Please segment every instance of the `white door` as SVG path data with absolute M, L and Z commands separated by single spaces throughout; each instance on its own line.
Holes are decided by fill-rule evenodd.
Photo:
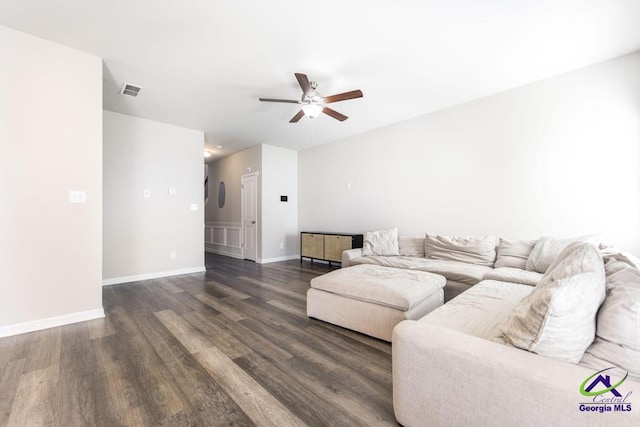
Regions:
M 242 176 L 241 181 L 241 200 L 242 222 L 242 255 L 244 259 L 256 261 L 257 253 L 257 237 L 258 233 L 257 214 L 258 210 L 257 201 L 257 188 L 258 172 Z

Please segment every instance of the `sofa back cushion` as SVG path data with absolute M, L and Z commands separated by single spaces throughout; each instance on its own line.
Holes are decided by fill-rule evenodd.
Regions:
M 527 260 L 526 266 L 526 270 L 532 271 L 536 271 L 540 273 L 545 273 L 552 263 L 565 248 L 572 243 L 577 242 L 584 242 L 591 243 L 596 245 L 600 243 L 601 235 L 585 235 L 572 238 L 557 238 L 546 236 L 541 237 L 536 243 Z
M 496 257 L 497 238 L 493 236 L 487 236 L 482 238 L 474 237 L 455 237 L 435 235 L 427 233 L 424 241 L 425 253 L 426 258 L 443 260 L 456 261 L 492 267 L 494 264 Z
M 580 363 L 595 369 L 602 369 L 612 365 L 618 366 L 628 372 L 630 376 L 636 379 L 640 379 L 640 271 L 625 261 L 614 257 L 605 265 L 606 277 L 606 288 L 607 296 L 598 313 L 596 335 L 596 341 L 587 349 L 584 360 Z
M 363 256 L 399 256 L 398 237 L 398 231 L 396 227 L 388 229 L 366 232 L 364 238 L 362 253 Z
M 534 247 L 536 242 L 535 240 L 507 240 L 501 238 L 497 250 L 497 256 L 495 264 L 495 268 L 507 267 L 525 270 L 528 258 Z
M 566 247 L 552 264 L 532 293 L 519 303 L 502 326 L 502 334 L 498 337 L 498 341 L 548 357 L 577 364 L 582 358 L 585 351 L 594 340 L 596 327 L 596 314 L 605 296 L 605 274 L 602 258 L 597 247 L 587 243 L 574 243 Z
M 417 237 L 399 236 L 398 242 L 399 246 L 399 254 L 402 256 L 422 258 L 426 257 L 425 256 L 425 248 L 424 237 Z

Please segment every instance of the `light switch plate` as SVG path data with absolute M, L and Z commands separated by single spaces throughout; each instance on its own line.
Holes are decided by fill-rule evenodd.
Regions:
M 84 191 L 76 190 L 72 190 L 70 191 L 69 192 L 69 203 L 75 203 L 82 204 L 86 203 L 86 192 Z
M 145 198 L 149 198 L 151 197 L 151 193 L 150 190 L 144 190 L 144 196 Z
M 193 211 L 197 211 L 198 209 L 198 204 L 196 203 L 191 203 L 190 208 Z
M 174 187 L 169 187 L 168 190 L 168 194 L 171 195 L 176 195 L 176 188 Z

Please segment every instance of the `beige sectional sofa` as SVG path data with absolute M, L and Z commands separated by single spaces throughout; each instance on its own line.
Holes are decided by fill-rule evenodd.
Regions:
M 506 261 L 515 257 L 512 255 L 502 255 L 510 252 L 506 249 L 502 249 L 500 243 L 506 248 L 514 244 L 510 241 L 490 237 L 494 250 L 493 255 L 494 261 L 489 265 L 483 265 L 451 259 L 446 259 L 446 255 L 439 258 L 425 258 L 425 237 L 399 236 L 398 241 L 398 256 L 379 255 L 363 256 L 363 248 L 344 251 L 342 255 L 342 269 L 354 265 L 369 264 L 406 269 L 414 269 L 442 275 L 447 279 L 445 290 L 445 303 L 461 293 L 485 279 L 502 280 L 530 285 L 534 285 L 542 278 L 542 273 L 535 271 L 528 271 L 522 268 L 513 267 L 513 262 Z M 502 256 L 496 261 L 496 251 Z
M 452 259 L 429 259 L 430 250 L 427 238 L 399 237 L 398 255 L 362 255 L 362 249 L 343 252 L 343 267 L 362 264 L 373 264 L 404 269 L 418 269 L 443 275 L 447 280 L 445 291 L 447 303 L 419 319 L 400 322 L 392 331 L 394 412 L 403 426 L 584 425 L 640 426 L 640 275 L 638 259 L 613 249 L 594 245 L 592 235 L 577 239 L 593 243 L 575 243 L 573 239 L 542 238 L 537 241 L 509 241 L 496 239 L 496 257 L 490 266 L 461 261 L 475 259 L 453 251 Z M 461 247 L 473 247 L 477 240 L 467 245 L 463 238 Z

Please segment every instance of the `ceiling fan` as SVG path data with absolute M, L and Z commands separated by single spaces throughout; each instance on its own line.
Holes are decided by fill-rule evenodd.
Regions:
M 340 121 L 345 121 L 348 117 L 326 106 L 326 104 L 357 98 L 363 97 L 362 90 L 355 90 L 325 97 L 316 92 L 317 82 L 313 81 L 309 81 L 307 75 L 300 73 L 294 73 L 303 92 L 300 100 L 292 100 L 268 98 L 258 98 L 263 102 L 273 102 L 301 104 L 302 108 L 290 121 L 290 123 L 296 123 L 305 115 L 312 119 L 316 117 L 322 112 Z

